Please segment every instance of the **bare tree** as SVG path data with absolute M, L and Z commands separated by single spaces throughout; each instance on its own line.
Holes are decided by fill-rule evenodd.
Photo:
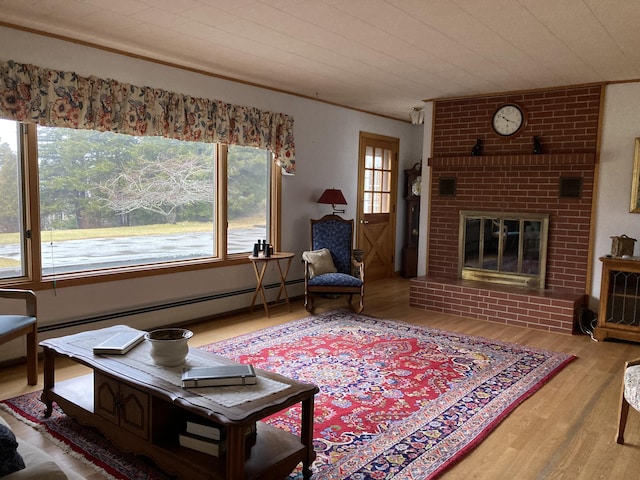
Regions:
M 136 210 L 141 209 L 158 213 L 164 215 L 170 223 L 175 223 L 176 211 L 179 207 L 196 203 L 205 202 L 213 204 L 214 200 L 214 185 L 211 167 L 203 164 L 194 158 L 180 157 L 156 161 L 144 161 L 136 164 L 134 168 L 127 168 L 116 177 L 100 185 L 99 189 L 105 196 L 104 203 L 118 214 L 124 216 Z

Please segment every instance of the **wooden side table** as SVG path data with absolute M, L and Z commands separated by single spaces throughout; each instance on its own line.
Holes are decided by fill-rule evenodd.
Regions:
M 253 266 L 257 281 L 257 285 L 252 300 L 250 308 L 250 312 L 252 311 L 259 293 L 261 294 L 264 308 L 268 318 L 270 315 L 265 292 L 263 284 L 265 273 L 270 262 L 275 262 L 280 276 L 280 285 L 277 296 L 275 301 L 278 302 L 283 292 L 286 303 L 291 311 L 290 303 L 285 284 L 287 275 L 293 258 L 295 253 L 275 252 L 271 256 L 267 257 L 260 256 L 256 257 L 252 255 L 248 257 Z M 281 261 L 286 265 L 283 272 Z

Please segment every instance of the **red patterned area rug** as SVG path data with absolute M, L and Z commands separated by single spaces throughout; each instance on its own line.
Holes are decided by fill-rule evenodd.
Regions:
M 321 388 L 315 402 L 314 446 L 318 456 L 313 467 L 314 479 L 433 479 L 475 447 L 516 407 L 539 389 L 575 357 L 565 354 L 366 316 L 340 310 L 310 317 L 202 347 L 206 350 L 305 382 L 315 383 Z M 42 419 L 42 406 L 35 393 L 3 401 L 0 405 L 39 428 L 104 469 L 115 479 L 163 479 L 162 474 L 135 457 L 118 452 L 97 434 L 76 424 L 57 409 L 51 419 Z M 299 409 L 293 408 L 266 420 L 274 426 L 297 433 L 299 428 Z

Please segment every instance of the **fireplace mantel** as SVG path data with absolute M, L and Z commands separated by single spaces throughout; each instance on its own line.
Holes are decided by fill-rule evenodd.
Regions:
M 596 161 L 596 157 L 594 153 L 560 153 L 556 154 L 532 154 L 528 155 L 516 154 L 502 155 L 468 156 L 434 157 L 428 159 L 428 166 L 433 167 L 489 167 L 518 166 L 533 168 L 537 166 L 543 166 L 552 165 L 556 166 L 563 165 L 595 165 Z

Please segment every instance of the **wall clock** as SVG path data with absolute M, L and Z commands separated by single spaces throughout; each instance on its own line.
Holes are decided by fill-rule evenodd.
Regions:
M 525 121 L 525 116 L 523 110 L 517 104 L 506 104 L 499 107 L 494 114 L 492 120 L 492 127 L 495 133 L 504 137 L 508 137 L 514 135 L 520 131 L 524 125 Z

